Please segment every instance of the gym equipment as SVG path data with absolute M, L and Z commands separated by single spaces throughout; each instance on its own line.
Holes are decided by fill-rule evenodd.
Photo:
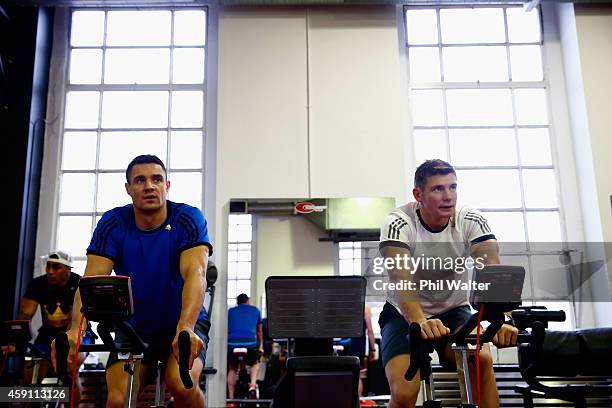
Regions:
M 106 351 L 117 352 L 120 360 L 125 360 L 124 368 L 128 374 L 127 395 L 124 407 L 135 407 L 137 403 L 137 389 L 134 379 L 138 379 L 143 353 L 150 347 L 138 335 L 133 328 L 127 321 L 132 315 L 133 309 L 131 285 L 129 277 L 119 276 L 93 276 L 80 278 L 79 287 L 82 303 L 82 312 L 88 321 L 98 321 L 97 332 L 104 344 L 80 345 L 79 350 L 83 352 L 94 351 Z M 189 362 L 190 348 L 189 334 L 184 331 L 179 334 L 179 373 L 184 386 L 188 389 L 193 387 L 188 366 Z M 67 358 L 69 347 L 66 333 L 61 333 L 56 338 L 56 348 L 58 375 L 66 381 L 69 377 L 67 367 Z M 161 381 L 161 364 L 158 365 L 155 406 L 162 407 L 162 400 L 164 393 L 164 387 Z M 117 342 L 111 337 L 111 332 L 120 332 L 127 338 L 127 342 Z
M 10 344 L 15 346 L 15 355 L 22 356 L 25 362 L 30 362 L 33 368 L 31 384 L 38 384 L 39 365 L 42 360 L 47 359 L 51 363 L 49 354 L 42 351 L 34 344 L 32 343 L 31 324 L 30 320 L 9 320 L 4 322 L 4 330 L 2 344 Z
M 473 287 L 483 287 L 488 289 L 474 290 L 470 293 L 470 303 L 474 309 L 483 311 L 477 312 L 453 334 L 449 335 L 446 339 L 452 346 L 459 376 L 459 382 L 462 402 L 458 408 L 477 408 L 472 392 L 469 374 L 469 364 L 475 366 L 478 350 L 469 348 L 468 344 L 477 344 L 477 337 L 469 334 L 477 327 L 479 318 L 483 321 L 488 321 L 490 324 L 480 337 L 480 345 L 491 341 L 505 321 L 505 312 L 509 312 L 521 305 L 521 296 L 525 273 L 524 268 L 519 266 L 501 265 L 486 265 L 480 269 L 474 268 L 472 280 L 476 283 Z M 406 381 L 412 380 L 418 371 L 420 372 L 422 385 L 424 386 L 426 400 L 423 405 L 424 408 L 437 408 L 442 406 L 440 401 L 436 400 L 430 354 L 434 349 L 433 342 L 422 340 L 421 335 L 421 329 L 419 323 L 411 323 L 408 341 L 410 342 L 410 365 L 405 374 Z
M 342 408 L 359 408 L 358 388 L 360 365 L 358 357 L 340 356 L 333 356 L 333 338 L 361 336 L 364 330 L 364 307 L 366 280 L 362 277 L 336 276 L 324 277 L 269 277 L 265 284 L 270 338 L 286 338 L 292 340 L 294 345 L 294 355 L 287 360 L 287 373 L 277 388 L 273 400 L 273 406 L 280 408 L 325 407 Z
M 527 386 L 517 386 L 514 390 L 522 395 L 526 408 L 533 407 L 533 398 L 553 398 L 572 402 L 576 408 L 587 408 L 587 398 L 612 398 L 612 385 L 595 385 L 586 383 L 559 385 L 543 385 L 547 377 L 566 377 L 573 378 L 577 376 L 612 376 L 612 328 L 583 329 L 572 331 L 551 331 L 546 329 L 549 321 L 565 321 L 564 311 L 549 311 L 540 306 L 523 308 L 511 313 L 515 324 L 521 330 L 518 347 L 519 367 Z M 531 327 L 531 334 L 526 330 Z

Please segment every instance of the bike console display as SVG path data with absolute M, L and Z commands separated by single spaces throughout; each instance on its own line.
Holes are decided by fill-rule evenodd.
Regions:
M 129 319 L 132 315 L 133 311 L 133 307 L 131 285 L 129 277 L 121 276 L 93 276 L 80 278 L 79 287 L 82 303 L 82 312 L 89 321 L 103 322 L 104 321 L 124 321 Z
M 25 346 L 32 338 L 30 324 L 30 320 L 10 320 L 4 322 L 4 331 L 2 340 L 2 344 L 14 344 L 19 347 Z
M 481 304 L 495 304 L 500 307 L 502 304 L 505 311 L 509 311 L 519 307 L 522 301 L 521 297 L 525 275 L 525 270 L 522 266 L 502 265 L 485 265 L 482 269 L 474 268 L 472 277 L 473 285 L 473 289 L 470 294 L 470 303 L 474 309 L 478 310 Z

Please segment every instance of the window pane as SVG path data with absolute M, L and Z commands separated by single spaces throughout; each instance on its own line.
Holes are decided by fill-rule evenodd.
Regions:
M 196 83 L 201 84 L 204 80 L 205 65 L 204 60 L 204 49 L 198 48 L 176 48 L 173 53 L 173 77 L 172 82 L 176 84 L 185 84 Z
M 229 277 L 229 270 L 232 264 L 233 263 L 237 262 L 238 258 L 237 255 L 238 255 L 237 251 L 228 250 L 228 279 Z
M 415 157 L 417 165 L 429 159 L 438 158 L 447 161 L 448 159 L 446 135 L 443 129 L 428 130 L 422 130 L 420 129 L 413 132 L 415 140 Z
M 457 170 L 458 186 L 458 201 L 463 204 L 471 205 L 477 208 L 521 208 L 521 193 L 519 183 L 518 170 Z
M 103 42 L 104 28 L 104 11 L 75 11 L 72 13 L 71 30 L 71 46 L 101 46 Z
M 108 84 L 165 84 L 169 83 L 169 48 L 163 49 L 109 49 L 106 53 L 104 82 Z
M 339 275 L 343 276 L 352 275 L 353 275 L 353 260 L 351 259 L 341 259 L 339 262 Z
M 172 127 L 179 128 L 191 127 L 194 128 L 201 128 L 203 125 L 203 92 L 199 91 L 178 91 L 173 93 L 171 121 Z
M 96 144 L 96 132 L 66 132 L 64 135 L 63 144 L 62 165 L 62 169 L 66 170 L 87 169 L 91 169 L 95 167 Z
M 186 203 L 195 207 L 200 208 L 202 207 L 202 173 L 188 172 L 184 173 L 172 173 L 168 176 L 171 183 L 171 187 L 169 191 L 169 198 L 173 201 Z
M 246 262 L 250 262 L 251 260 L 251 249 L 249 244 L 249 247 L 250 248 L 237 251 L 237 260 L 239 261 Z
M 411 82 L 440 82 L 440 62 L 439 51 L 437 47 L 413 47 L 409 49 L 410 79 Z
M 505 33 L 503 13 L 503 9 L 499 8 L 473 8 L 469 9 L 442 9 L 440 12 L 442 43 L 503 43 L 505 40 Z
M 107 45 L 170 45 L 170 11 L 108 11 L 107 34 Z
M 170 164 L 172 169 L 197 168 L 202 168 L 202 149 L 203 137 L 202 132 L 194 131 L 173 131 L 171 134 L 171 145 Z
M 412 103 L 413 125 L 418 126 L 436 126 L 443 125 L 443 108 L 442 91 L 434 90 L 416 90 L 412 92 Z
M 249 262 L 238 262 L 237 265 L 237 278 L 240 279 L 250 279 L 251 275 L 251 263 Z
M 86 249 L 90 242 L 92 231 L 92 220 L 91 216 L 60 216 L 59 219 L 58 226 L 57 247 L 67 251 L 73 256 L 86 256 Z
M 228 242 L 251 242 L 252 238 L 252 227 L 248 225 L 231 225 L 228 231 Z
M 237 281 L 235 280 L 228 280 L 227 283 L 227 296 L 228 300 L 230 299 L 234 299 L 238 296 L 237 289 Z
M 168 92 L 162 91 L 110 91 L 103 94 L 102 121 L 102 128 L 162 128 L 167 127 L 168 111 Z
M 353 259 L 353 249 L 351 248 L 340 248 L 339 251 L 339 259 Z
M 526 212 L 527 219 L 527 223 L 529 242 L 561 242 L 562 235 L 561 234 L 560 221 L 558 212 Z
M 412 45 L 417 44 L 438 44 L 438 35 L 436 10 L 432 9 L 427 10 L 408 10 L 406 13 L 407 35 L 408 43 Z
M 206 16 L 204 11 L 200 10 L 189 10 L 185 11 L 175 11 L 174 16 L 174 45 L 204 45 L 206 37 Z
M 525 165 L 548 165 L 552 164 L 551 149 L 549 136 L 549 132 L 547 128 L 536 128 L 532 129 L 518 129 L 519 146 L 522 164 Z
M 229 217 L 229 224 L 237 224 L 235 225 L 242 224 L 248 224 L 248 225 L 252 224 L 252 218 L 251 214 L 230 214 Z
M 540 42 L 541 39 L 538 8 L 535 8 L 528 13 L 522 8 L 516 7 L 518 8 L 509 8 L 506 10 L 508 23 L 508 33 L 510 42 Z
M 125 173 L 103 173 L 98 175 L 97 204 L 97 211 L 101 212 L 110 210 L 115 207 L 122 206 L 131 203 L 131 197 L 126 193 L 125 186 Z
M 526 239 L 523 218 L 523 214 L 518 212 L 486 212 L 484 214 L 492 231 L 495 235 L 498 241 L 505 243 L 510 243 L 525 242 Z M 525 250 L 524 246 L 520 249 Z
M 541 49 L 539 45 L 527 45 L 525 46 L 510 46 L 510 55 L 512 78 L 513 81 L 543 81 L 543 71 Z
M 527 169 L 523 171 L 523 179 L 525 191 L 525 204 L 527 208 L 554 208 L 558 207 L 556 187 L 556 183 L 553 170 L 543 170 Z
M 548 124 L 547 105 L 545 90 L 543 89 L 515 89 L 515 101 L 517 120 L 518 125 L 543 125 Z
M 139 155 L 146 154 L 153 154 L 163 159 L 166 157 L 166 132 L 101 132 L 100 147 L 99 168 L 107 170 L 110 169 L 118 169 L 125 170 L 132 159 Z
M 517 160 L 516 144 L 513 129 L 450 129 L 449 134 L 453 165 L 463 166 L 505 165 L 517 165 Z
M 447 99 L 448 121 L 450 126 L 465 126 L 478 125 L 482 126 L 493 125 L 511 125 L 513 122 L 511 96 L 509 89 L 460 89 L 460 90 L 447 90 Z
M 250 297 L 251 295 L 251 281 L 249 280 L 239 280 L 238 279 L 236 288 L 237 294 L 240 294 L 245 293 L 246 295 Z
M 72 265 L 72 269 L 71 271 L 78 274 L 78 275 L 83 276 L 85 271 L 86 264 L 86 260 L 75 260 L 73 259 Z
M 499 46 L 468 46 L 464 47 L 443 47 L 444 80 L 447 82 L 465 82 L 488 81 L 508 81 L 508 75 L 507 55 L 505 47 Z
M 102 72 L 102 51 L 99 49 L 72 49 L 70 59 L 69 82 L 72 84 L 98 84 L 101 82 Z
M 93 211 L 95 174 L 91 173 L 85 174 L 62 174 L 60 197 L 60 212 L 89 212 Z
M 97 128 L 98 124 L 99 98 L 99 92 L 68 92 L 66 98 L 65 128 Z

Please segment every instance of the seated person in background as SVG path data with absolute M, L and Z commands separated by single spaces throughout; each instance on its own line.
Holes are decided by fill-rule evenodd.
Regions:
M 73 303 L 74 295 L 78 287 L 80 276 L 72 271 L 72 257 L 65 251 L 53 251 L 47 255 L 45 274 L 33 279 L 29 284 L 23 297 L 17 319 L 22 320 L 32 320 L 40 304 L 41 310 L 42 324 L 35 339 L 34 343 L 40 351 L 49 355 L 51 343 L 57 334 L 67 330 L 72 318 Z M 38 384 L 46 376 L 50 367 L 48 360 L 44 359 L 39 362 Z M 32 368 L 27 366 L 24 370 L 24 384 L 30 384 L 32 377 Z M 92 335 L 88 333 L 83 341 L 83 343 L 93 343 Z M 79 367 L 86 357 L 85 353 L 79 353 Z
M 237 377 L 237 370 L 239 362 L 238 358 L 234 355 L 233 350 L 236 347 L 247 347 L 246 365 L 251 367 L 250 375 L 249 396 L 253 399 L 257 394 L 257 387 L 256 383 L 258 368 L 258 361 L 259 355 L 263 353 L 263 345 L 262 320 L 260 312 L 258 308 L 249 304 L 249 297 L 244 293 L 237 296 L 237 306 L 228 309 L 228 374 L 227 378 L 229 399 L 233 399 Z
M 86 276 L 110 275 L 113 269 L 117 275 L 131 277 L 134 312 L 129 322 L 138 335 L 151 346 L 144 354 L 139 384 L 144 385 L 149 379 L 158 360 L 165 363 L 165 386 L 172 396 L 176 407 L 203 407 L 205 403 L 204 395 L 198 384 L 204 363 L 210 323 L 203 305 L 206 282 L 207 259 L 212 253 L 206 222 L 201 210 L 192 206 L 167 200 L 170 183 L 164 163 L 154 155 L 142 155 L 133 159 L 127 167 L 125 189 L 133 203 L 106 211 L 97 225 L 87 251 Z M 107 407 L 124 407 L 128 377 L 116 353 L 110 353 L 106 369 Z M 191 353 L 189 363 L 190 375 L 195 386 L 190 389 L 185 388 L 179 376 L 178 359 L 178 335 L 185 330 L 190 336 Z M 74 310 L 71 328 L 67 333 L 73 355 L 81 317 L 81 298 L 78 290 L 74 298 Z M 124 334 L 116 333 L 115 339 L 120 341 Z

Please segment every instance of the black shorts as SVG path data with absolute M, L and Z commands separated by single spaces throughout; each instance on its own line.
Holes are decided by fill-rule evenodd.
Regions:
M 229 365 L 234 366 L 238 365 L 240 362 L 240 357 L 233 353 L 233 349 L 239 347 L 243 347 L 247 349 L 247 353 L 244 359 L 246 365 L 251 366 L 258 363 L 259 357 L 259 349 L 255 346 L 256 347 L 251 346 L 231 345 L 228 344 L 227 353 L 227 360 Z
M 409 340 L 407 336 L 409 333 L 409 324 L 396 308 L 387 302 L 384 306 L 379 318 L 379 324 L 381 328 L 382 344 L 382 358 L 384 367 L 395 356 L 403 354 L 409 354 L 410 346 Z M 469 305 L 463 305 L 430 318 L 436 318 L 441 320 L 445 326 L 449 328 L 452 332 L 462 325 L 473 315 Z M 443 339 L 434 343 L 434 347 L 439 357 L 440 364 L 447 368 L 455 368 L 455 362 L 447 360 L 444 354 L 444 350 L 448 342 Z
M 168 332 L 153 336 L 154 340 L 149 343 L 149 349 L 143 353 L 142 363 L 149 366 L 154 367 L 159 360 L 165 363 L 168 357 L 172 352 L 172 342 L 176 334 L 175 332 Z M 204 343 L 203 348 L 199 356 L 203 363 L 205 363 L 207 347 L 209 340 L 208 334 L 210 329 L 210 322 L 207 320 L 198 320 L 195 325 L 194 332 Z M 119 361 L 117 353 L 111 352 L 109 355 L 106 367 L 108 368 L 115 363 Z M 115 333 L 115 341 L 127 341 L 126 336 L 120 333 Z

